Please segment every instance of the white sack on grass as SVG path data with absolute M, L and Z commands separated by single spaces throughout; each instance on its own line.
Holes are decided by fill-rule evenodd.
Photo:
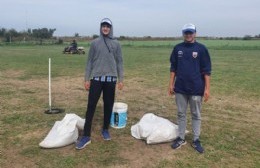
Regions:
M 78 129 L 83 130 L 85 120 L 75 114 L 66 114 L 62 121 L 56 121 L 54 125 L 48 134 L 45 138 L 39 145 L 40 146 L 44 148 L 56 148 L 61 147 L 74 143 L 78 138 Z
M 83 119 L 77 115 L 75 114 L 66 114 L 65 118 L 67 115 L 71 115 L 71 118 L 73 118 L 73 120 L 77 120 L 76 127 L 80 130 L 84 130 L 85 119 Z
M 169 142 L 177 138 L 178 134 L 178 125 L 175 124 L 164 118 L 160 117 L 157 116 L 151 113 L 148 113 L 143 116 L 139 122 L 131 127 L 131 135 L 137 139 L 145 139 L 147 144 L 154 144 L 158 143 Z M 188 132 L 187 130 L 186 133 Z

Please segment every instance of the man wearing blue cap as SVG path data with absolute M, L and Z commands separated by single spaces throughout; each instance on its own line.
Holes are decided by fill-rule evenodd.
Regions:
M 210 94 L 210 85 L 211 63 L 210 57 L 207 48 L 203 45 L 195 41 L 196 33 L 196 29 L 195 25 L 191 24 L 185 24 L 182 30 L 182 33 L 184 38 L 184 42 L 176 45 L 173 50 L 170 59 L 171 66 L 170 71 L 170 79 L 168 92 L 170 96 L 171 95 L 175 94 L 175 98 L 178 112 L 178 123 L 179 127 L 178 131 L 179 135 L 174 141 L 172 145 L 172 149 L 177 149 L 186 144 L 185 138 L 186 122 L 186 113 L 188 105 L 189 104 L 192 117 L 193 141 L 191 146 L 200 153 L 205 152 L 199 140 L 201 123 L 201 109 L 202 99 L 203 97 L 205 102 L 208 101 Z
M 108 130 L 115 97 L 115 87 L 118 80 L 118 89 L 122 90 L 123 86 L 123 60 L 122 56 L 121 47 L 119 43 L 113 36 L 113 28 L 112 21 L 107 18 L 103 18 L 100 24 L 100 36 L 91 42 L 87 63 L 85 71 L 85 89 L 89 90 L 88 103 L 86 114 L 86 118 L 84 128 L 84 135 L 79 141 L 76 145 L 76 149 L 83 149 L 87 145 L 91 143 L 91 130 L 92 122 L 97 103 L 100 97 L 103 91 L 104 112 L 104 116 L 103 127 L 101 131 L 102 136 L 104 140 L 111 140 L 110 134 Z

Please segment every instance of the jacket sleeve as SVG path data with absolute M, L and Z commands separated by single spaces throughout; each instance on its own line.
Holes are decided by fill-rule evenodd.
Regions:
M 205 47 L 202 52 L 202 54 L 200 58 L 201 63 L 200 64 L 200 69 L 202 74 L 205 75 L 205 74 L 207 75 L 211 75 L 211 61 L 209 53 L 206 47 Z
M 119 82 L 123 82 L 124 76 L 123 61 L 121 46 L 119 43 L 118 43 L 116 51 L 116 58 L 115 56 L 116 60 L 117 72 L 119 80 Z
M 170 68 L 170 72 L 176 72 L 177 68 L 177 50 L 175 46 L 171 54 L 170 59 L 170 64 L 171 64 Z
M 86 62 L 85 75 L 85 81 L 89 81 L 90 79 L 91 74 L 93 67 L 93 58 L 95 54 L 95 48 L 93 42 L 92 42 L 90 46 L 89 52 L 88 54 L 88 58 Z

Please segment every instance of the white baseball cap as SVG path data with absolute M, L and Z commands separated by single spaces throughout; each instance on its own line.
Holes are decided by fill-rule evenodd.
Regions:
M 108 24 L 112 26 L 112 21 L 108 18 L 104 18 L 103 20 L 102 18 L 101 24 L 107 23 Z
M 190 23 L 189 24 L 185 24 L 182 29 L 182 33 L 185 34 L 183 33 L 190 32 L 195 33 L 196 31 L 196 26 L 194 24 Z

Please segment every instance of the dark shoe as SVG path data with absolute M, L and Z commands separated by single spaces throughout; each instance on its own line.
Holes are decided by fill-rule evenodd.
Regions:
M 76 149 L 80 150 L 81 149 L 85 148 L 86 146 L 87 145 L 91 143 L 91 141 L 90 137 L 86 136 L 83 136 L 80 140 L 76 145 Z
M 196 140 L 191 143 L 193 144 L 191 144 L 194 149 L 200 153 L 204 153 L 204 151 L 203 147 L 202 147 L 199 139 Z
M 111 138 L 108 130 L 107 129 L 103 129 L 105 130 L 102 130 L 102 135 L 104 140 L 111 140 Z
M 174 143 L 170 146 L 174 149 L 177 149 L 181 147 L 181 146 L 186 144 L 186 141 L 182 139 L 179 137 L 178 137 L 172 142 Z

